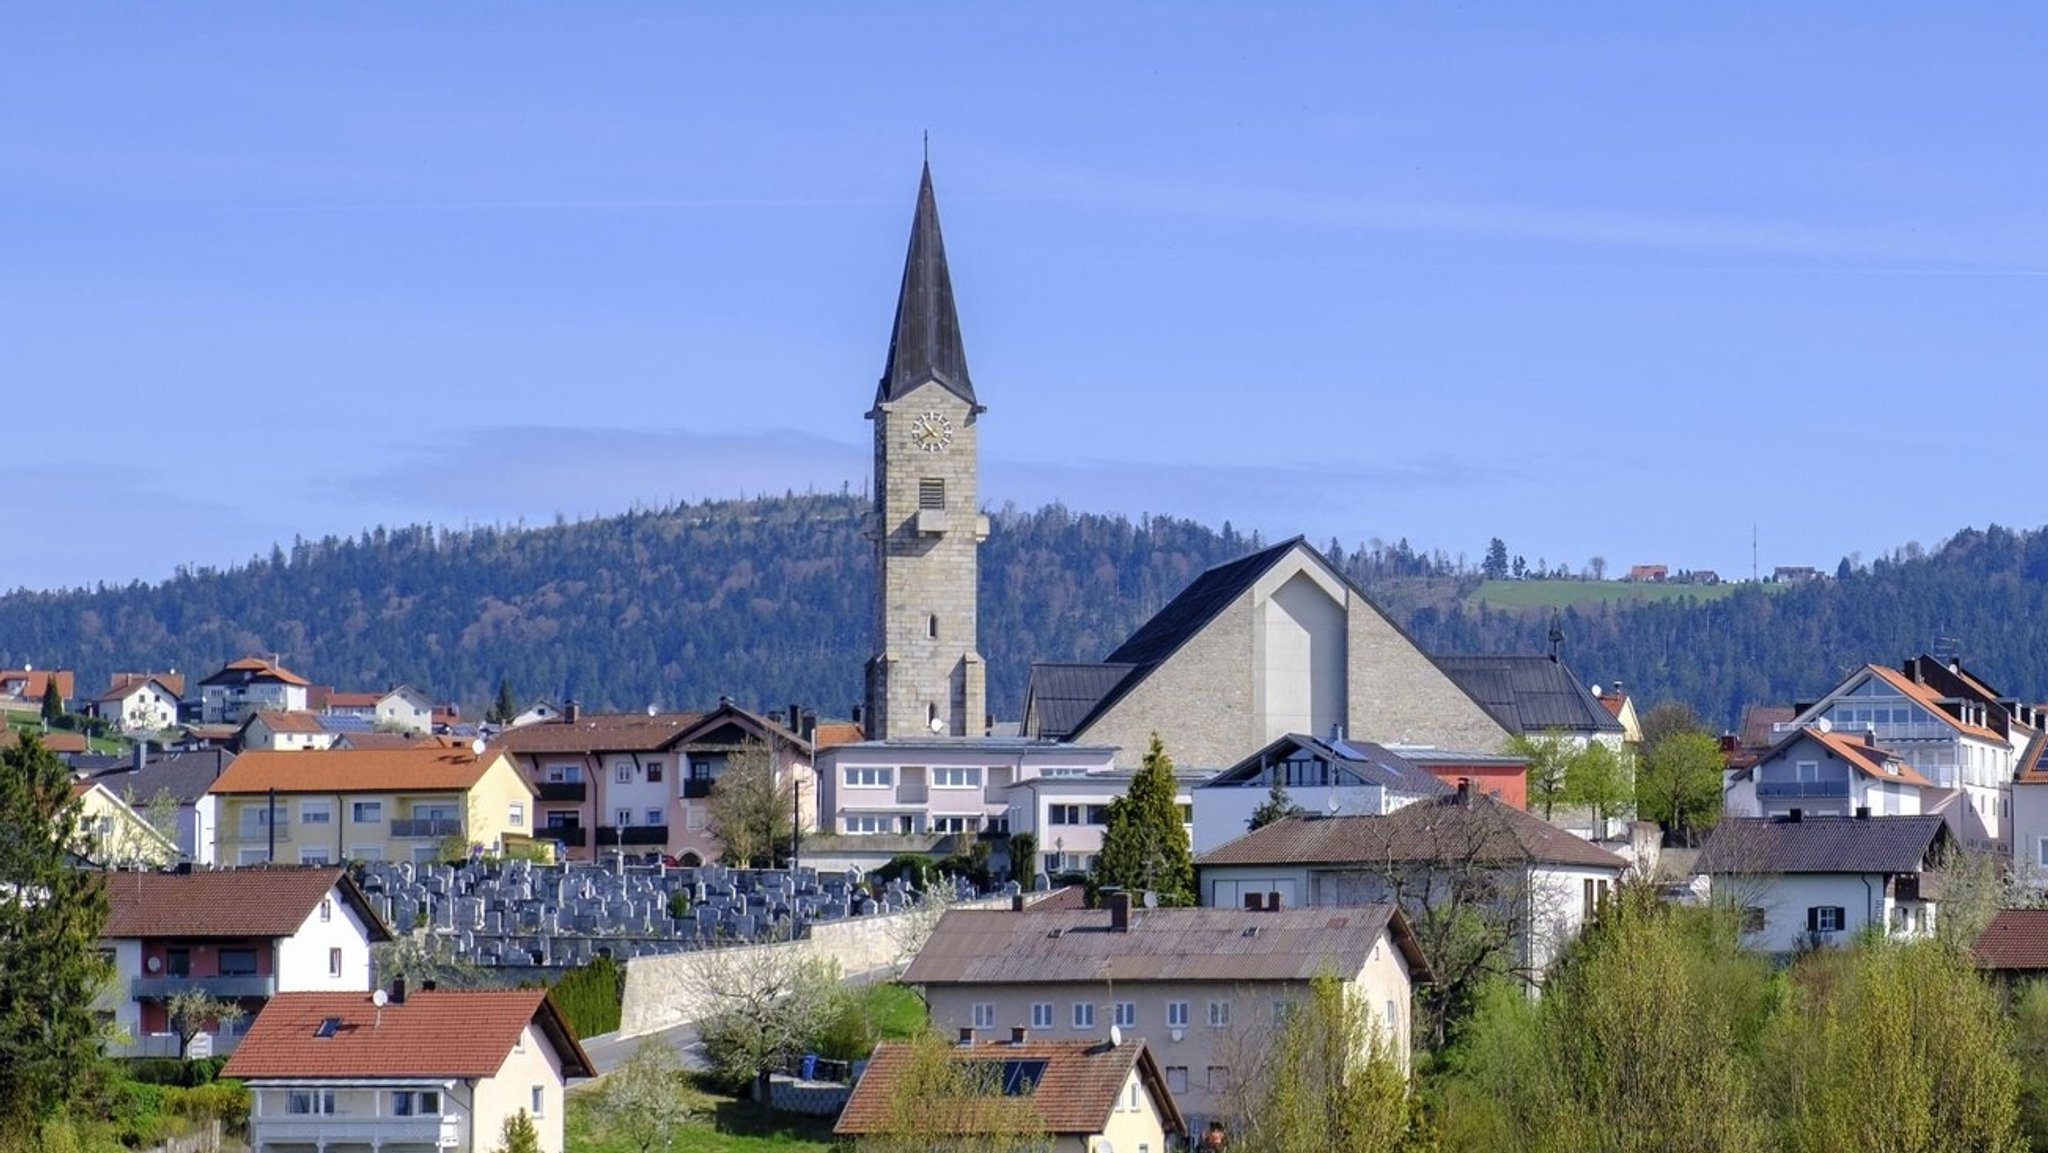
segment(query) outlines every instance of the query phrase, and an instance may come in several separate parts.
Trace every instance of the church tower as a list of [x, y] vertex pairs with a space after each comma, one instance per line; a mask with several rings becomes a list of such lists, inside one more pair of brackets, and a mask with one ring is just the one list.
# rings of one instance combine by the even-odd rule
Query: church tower
[[978, 405], [967, 369], [928, 164], [923, 170], [887, 359], [873, 405], [875, 481], [866, 534], [876, 547], [875, 651], [866, 668], [865, 731], [869, 739], [984, 735], [986, 713], [985, 666], [977, 644], [978, 546], [989, 530], [978, 499]]

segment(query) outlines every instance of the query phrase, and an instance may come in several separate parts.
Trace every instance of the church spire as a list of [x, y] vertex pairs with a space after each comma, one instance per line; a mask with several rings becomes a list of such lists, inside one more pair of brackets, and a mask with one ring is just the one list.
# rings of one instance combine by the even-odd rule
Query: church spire
[[967, 369], [928, 163], [923, 167], [913, 226], [885, 369], [878, 386], [877, 403], [898, 399], [928, 381], [935, 381], [970, 404], [977, 404]]

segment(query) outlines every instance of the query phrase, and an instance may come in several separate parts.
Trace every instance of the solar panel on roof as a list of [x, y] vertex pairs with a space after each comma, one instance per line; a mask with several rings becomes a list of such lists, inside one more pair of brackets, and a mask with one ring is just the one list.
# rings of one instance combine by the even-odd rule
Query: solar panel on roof
[[1006, 1096], [1029, 1095], [1043, 1078], [1048, 1062], [1043, 1059], [1010, 1059], [1003, 1062], [1001, 1092]]

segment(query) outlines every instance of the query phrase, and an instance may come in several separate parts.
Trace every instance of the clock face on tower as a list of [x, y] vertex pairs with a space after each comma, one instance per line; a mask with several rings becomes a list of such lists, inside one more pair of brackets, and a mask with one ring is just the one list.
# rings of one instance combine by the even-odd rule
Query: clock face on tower
[[911, 426], [911, 439], [916, 446], [926, 452], [936, 453], [947, 449], [953, 437], [953, 426], [949, 418], [940, 412], [928, 411], [919, 416]]

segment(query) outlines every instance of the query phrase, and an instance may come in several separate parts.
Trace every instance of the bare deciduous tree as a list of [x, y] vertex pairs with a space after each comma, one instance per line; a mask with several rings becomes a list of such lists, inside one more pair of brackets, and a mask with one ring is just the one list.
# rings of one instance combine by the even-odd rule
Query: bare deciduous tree
[[700, 1009], [700, 1026], [708, 1060], [719, 1077], [736, 1086], [752, 1083], [765, 1111], [773, 1108], [767, 1081], [774, 1070], [813, 1047], [832, 1017], [831, 1010], [840, 993], [836, 965], [785, 947], [739, 947], [708, 953], [700, 970], [695, 999]]
[[777, 776], [769, 747], [752, 740], [729, 754], [725, 767], [711, 787], [706, 829], [721, 842], [725, 863], [741, 867], [760, 865], [771, 867], [787, 859], [794, 829], [793, 778]]
[[632, 1058], [604, 1078], [596, 1103], [596, 1120], [608, 1136], [620, 1138], [639, 1153], [670, 1149], [676, 1132], [689, 1122], [692, 1112], [683, 1091], [686, 1086], [684, 1071], [675, 1049], [657, 1040], [644, 1041]]

